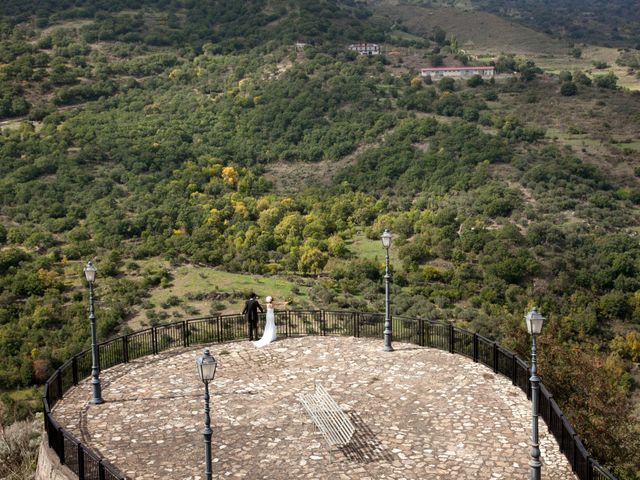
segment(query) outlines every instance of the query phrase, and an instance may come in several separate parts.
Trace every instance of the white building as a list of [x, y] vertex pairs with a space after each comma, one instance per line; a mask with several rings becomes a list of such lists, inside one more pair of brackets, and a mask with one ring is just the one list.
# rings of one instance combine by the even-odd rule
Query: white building
[[355, 51], [362, 55], [380, 55], [380, 47], [378, 44], [370, 43], [358, 43], [349, 45], [348, 50]]
[[495, 74], [495, 66], [466, 66], [464, 67], [441, 67], [425, 68], [421, 69], [421, 74], [423, 77], [430, 76], [433, 78], [441, 78], [445, 77], [462, 78], [470, 77], [474, 75], [478, 75], [484, 78], [492, 78]]

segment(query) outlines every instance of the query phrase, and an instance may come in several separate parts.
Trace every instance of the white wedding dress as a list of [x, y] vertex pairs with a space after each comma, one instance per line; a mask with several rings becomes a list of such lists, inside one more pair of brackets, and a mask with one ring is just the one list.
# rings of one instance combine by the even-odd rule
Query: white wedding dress
[[267, 307], [266, 314], [266, 322], [265, 329], [263, 335], [260, 340], [253, 342], [255, 346], [259, 348], [265, 346], [274, 341], [277, 337], [276, 330], [274, 309]]

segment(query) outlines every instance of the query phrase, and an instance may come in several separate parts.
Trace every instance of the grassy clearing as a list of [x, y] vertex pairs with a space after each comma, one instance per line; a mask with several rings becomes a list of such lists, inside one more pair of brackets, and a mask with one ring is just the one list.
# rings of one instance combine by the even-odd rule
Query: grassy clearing
[[425, 37], [420, 36], [399, 30], [392, 32], [391, 36], [393, 39], [408, 40], [416, 40], [421, 41], [425, 39]]
[[402, 20], [403, 25], [407, 27], [411, 33], [421, 36], [430, 36], [436, 25], [442, 28], [448, 33], [455, 35], [460, 46], [473, 54], [483, 54], [496, 55], [502, 52], [511, 52], [523, 55], [529, 55], [541, 52], [549, 54], [561, 54], [567, 51], [566, 42], [554, 39], [549, 36], [495, 15], [484, 12], [472, 11], [468, 2], [458, 2], [461, 8], [442, 7], [438, 8], [431, 8], [418, 5], [396, 4], [401, 2], [381, 2], [372, 6], [374, 10], [378, 15]]
[[589, 137], [589, 134], [573, 134], [565, 132], [557, 128], [548, 128], [546, 132], [546, 138], [555, 139], [561, 143], [575, 147], [593, 147], [602, 145], [601, 141]]
[[213, 268], [184, 265], [170, 271], [172, 279], [169, 285], [152, 289], [149, 297], [143, 304], [143, 308], [128, 321], [128, 326], [134, 330], [158, 323], [165, 323], [181, 319], [214, 314], [226, 314], [241, 313], [245, 300], [250, 292], [255, 292], [261, 299], [270, 294], [277, 301], [289, 301], [292, 308], [300, 308], [308, 303], [309, 280], [297, 277], [286, 278], [224, 272]]
[[42, 389], [41, 385], [32, 387], [5, 391], [5, 392], [0, 391], [0, 423], [2, 423], [2, 412], [4, 408], [5, 419], [9, 419], [9, 424], [13, 420], [20, 420], [31, 417], [36, 412], [41, 411], [42, 407], [42, 399], [41, 401]]
[[[369, 239], [362, 233], [357, 233], [349, 246], [349, 249], [353, 255], [359, 258], [372, 260], [382, 262], [385, 260], [385, 250], [382, 245], [381, 240], [373, 240]], [[393, 243], [389, 251], [390, 255], [390, 262], [399, 261], [398, 250], [393, 248]]]
[[[150, 297], [144, 300], [141, 307], [127, 323], [128, 327], [135, 331], [152, 325], [212, 314], [232, 314], [241, 312], [246, 298], [250, 292], [254, 292], [262, 299], [269, 294], [277, 301], [289, 301], [288, 308], [306, 308], [314, 306], [307, 293], [315, 280], [296, 276], [269, 276], [229, 273], [212, 268], [188, 265], [171, 268], [167, 263], [157, 259], [138, 262], [143, 270], [166, 269], [171, 273], [171, 282], [165, 287], [159, 286], [150, 291]], [[350, 243], [349, 248], [353, 255], [358, 258], [368, 259], [383, 263], [385, 252], [380, 240], [372, 240], [365, 237], [364, 233], [358, 233]], [[390, 252], [390, 262], [399, 261], [398, 252], [392, 245]]]
[[19, 401], [28, 401], [33, 400], [39, 402], [41, 401], [41, 392], [39, 387], [32, 387], [28, 388], [13, 390], [9, 392], [9, 396], [14, 400]]
[[13, 120], [7, 120], [0, 122], [0, 130], [6, 130], [10, 131], [13, 130], [17, 130], [21, 125], [23, 121], [23, 119], [15, 119]]
[[616, 146], [624, 150], [624, 149], [628, 149], [636, 151], [640, 151], [640, 140], [636, 141], [619, 143]]
[[[575, 58], [568, 54], [552, 55], [534, 55], [531, 57], [536, 63], [540, 67], [547, 72], [557, 74], [562, 71], [571, 71], [581, 70], [592, 76], [602, 75], [612, 72], [618, 77], [618, 84], [622, 87], [631, 90], [640, 90], [640, 79], [633, 74], [629, 74], [627, 67], [617, 65], [616, 61], [619, 57], [620, 53], [617, 48], [612, 48], [596, 46], [585, 46], [580, 47], [582, 52], [581, 58]], [[609, 66], [603, 69], [597, 69], [594, 65], [599, 62], [603, 62]]]

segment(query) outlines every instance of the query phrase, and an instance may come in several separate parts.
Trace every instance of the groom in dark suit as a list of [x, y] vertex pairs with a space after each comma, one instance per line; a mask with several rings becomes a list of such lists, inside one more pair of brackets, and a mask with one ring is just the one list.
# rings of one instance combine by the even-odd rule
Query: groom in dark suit
[[263, 313], [263, 310], [256, 297], [256, 293], [251, 293], [250, 298], [246, 302], [242, 313], [245, 317], [248, 323], [249, 333], [249, 339], [250, 341], [254, 340], [254, 333], [255, 335], [255, 340], [258, 340], [257, 324], [258, 322], [258, 310]]

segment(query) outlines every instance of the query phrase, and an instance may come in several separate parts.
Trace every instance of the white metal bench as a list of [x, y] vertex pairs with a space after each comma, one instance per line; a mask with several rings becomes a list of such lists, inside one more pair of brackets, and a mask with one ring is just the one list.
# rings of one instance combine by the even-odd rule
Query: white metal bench
[[324, 388], [317, 382], [315, 388], [315, 393], [298, 393], [297, 397], [313, 422], [315, 429], [319, 429], [322, 434], [329, 445], [329, 453], [331, 458], [331, 447], [336, 446], [345, 446], [350, 442], [352, 437], [355, 432], [355, 427], [347, 416], [340, 407]]

